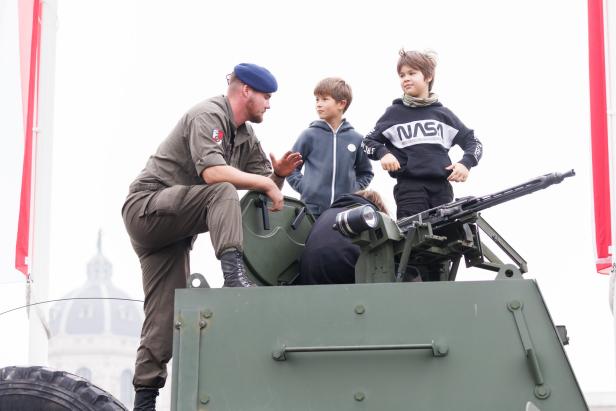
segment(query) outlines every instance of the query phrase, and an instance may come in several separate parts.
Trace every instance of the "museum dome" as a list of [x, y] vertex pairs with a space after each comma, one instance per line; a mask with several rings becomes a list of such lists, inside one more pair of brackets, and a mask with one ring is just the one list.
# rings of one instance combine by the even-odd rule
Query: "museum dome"
[[65, 301], [60, 301], [53, 305], [49, 314], [50, 337], [62, 335], [113, 335], [135, 337], [139, 337], [143, 316], [137, 305], [126, 293], [115, 287], [111, 281], [112, 271], [112, 263], [102, 254], [101, 235], [100, 231], [97, 243], [97, 254], [87, 263], [87, 280], [82, 286], [74, 290], [64, 297]]

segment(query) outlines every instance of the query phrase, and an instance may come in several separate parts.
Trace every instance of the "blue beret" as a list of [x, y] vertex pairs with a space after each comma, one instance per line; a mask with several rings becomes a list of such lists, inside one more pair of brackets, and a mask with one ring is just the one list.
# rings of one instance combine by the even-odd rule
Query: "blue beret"
[[254, 64], [246, 63], [242, 63], [235, 66], [234, 71], [237, 78], [255, 90], [264, 93], [272, 93], [276, 91], [278, 87], [275, 77], [265, 68]]

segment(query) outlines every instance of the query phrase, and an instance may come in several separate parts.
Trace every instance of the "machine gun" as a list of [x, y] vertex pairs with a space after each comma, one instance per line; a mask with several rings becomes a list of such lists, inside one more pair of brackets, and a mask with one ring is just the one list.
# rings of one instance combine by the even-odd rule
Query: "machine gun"
[[[529, 181], [498, 192], [480, 197], [464, 197], [395, 222], [384, 214], [378, 213], [369, 206], [362, 206], [339, 213], [334, 228], [350, 238], [361, 247], [362, 251], [356, 266], [356, 282], [377, 282], [406, 281], [417, 270], [423, 280], [451, 281], [455, 279], [461, 258], [464, 255], [466, 265], [498, 272], [498, 278], [518, 277], [527, 270], [526, 262], [479, 214], [483, 210], [548, 187], [576, 174], [574, 169], [564, 173], [552, 173], [540, 176]], [[515, 265], [503, 263], [481, 240], [479, 228], [486, 234], [514, 261]]]

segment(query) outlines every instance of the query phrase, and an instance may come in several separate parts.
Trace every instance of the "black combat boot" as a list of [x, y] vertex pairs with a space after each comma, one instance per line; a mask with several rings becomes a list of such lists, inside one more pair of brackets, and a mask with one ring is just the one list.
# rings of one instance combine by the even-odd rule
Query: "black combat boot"
[[155, 406], [156, 398], [159, 394], [159, 390], [157, 388], [141, 387], [136, 387], [134, 403], [134, 411], [155, 411]]
[[256, 284], [247, 277], [243, 261], [242, 254], [240, 251], [233, 249], [222, 254], [220, 260], [224, 278], [224, 283], [223, 287], [256, 287]]

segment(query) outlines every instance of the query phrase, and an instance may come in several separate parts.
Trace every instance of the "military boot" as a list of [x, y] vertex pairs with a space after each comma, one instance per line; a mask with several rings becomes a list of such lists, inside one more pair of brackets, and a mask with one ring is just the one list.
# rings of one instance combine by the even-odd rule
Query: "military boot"
[[224, 283], [223, 287], [256, 287], [255, 283], [247, 277], [243, 260], [243, 256], [241, 252], [235, 249], [226, 252], [222, 254], [220, 260], [224, 278]]
[[159, 394], [159, 390], [157, 388], [141, 387], [136, 388], [134, 403], [134, 411], [155, 411], [155, 406], [156, 398]]

